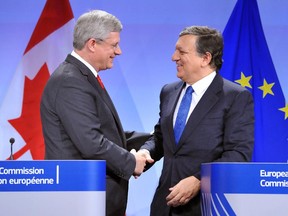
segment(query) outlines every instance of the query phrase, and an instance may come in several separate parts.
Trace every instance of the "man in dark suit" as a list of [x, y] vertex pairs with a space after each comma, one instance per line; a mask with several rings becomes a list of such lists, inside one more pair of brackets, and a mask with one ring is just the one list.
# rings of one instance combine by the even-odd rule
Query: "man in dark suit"
[[162, 88], [160, 96], [160, 118], [154, 129], [154, 136], [142, 146], [140, 152], [148, 157], [150, 155], [156, 161], [164, 157], [162, 172], [151, 206], [151, 216], [166, 216], [173, 215], [190, 216], [201, 215], [200, 198], [201, 163], [210, 162], [245, 162], [251, 160], [254, 142], [254, 116], [252, 96], [249, 91], [236, 84], [222, 78], [219, 73], [222, 63], [223, 38], [219, 32], [211, 28], [200, 26], [186, 27], [180, 34], [172, 59], [177, 65], [177, 76], [181, 81], [166, 85]]
[[103, 11], [96, 10], [83, 14], [78, 20], [74, 30], [73, 51], [51, 76], [44, 90], [41, 102], [41, 115], [43, 131], [45, 142], [45, 159], [85, 159], [106, 160], [107, 171], [106, 180], [106, 215], [111, 216], [124, 216], [126, 207], [127, 199], [128, 181], [131, 175], [138, 176], [142, 173], [147, 160], [142, 156], [133, 151], [128, 152], [137, 145], [143, 144], [148, 137], [144, 134], [129, 132], [124, 132], [116, 110], [99, 76], [99, 72], [113, 67], [113, 59], [122, 52], [119, 46], [120, 36], [122, 25], [116, 17]]

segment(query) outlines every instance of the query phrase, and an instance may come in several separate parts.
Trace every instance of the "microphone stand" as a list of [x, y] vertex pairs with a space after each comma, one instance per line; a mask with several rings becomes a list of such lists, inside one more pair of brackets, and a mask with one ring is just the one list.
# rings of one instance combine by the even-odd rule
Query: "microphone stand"
[[15, 139], [14, 138], [10, 138], [9, 143], [10, 141], [11, 147], [10, 153], [11, 151], [10, 156], [10, 160], [14, 160], [13, 153], [13, 145], [15, 141]]

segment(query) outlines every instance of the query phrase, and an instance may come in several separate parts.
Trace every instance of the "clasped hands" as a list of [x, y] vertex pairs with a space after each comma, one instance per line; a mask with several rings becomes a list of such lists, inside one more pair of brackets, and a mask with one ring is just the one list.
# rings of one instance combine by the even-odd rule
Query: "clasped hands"
[[151, 157], [149, 151], [145, 149], [140, 149], [137, 153], [135, 149], [133, 149], [129, 152], [131, 153], [135, 156], [136, 162], [136, 164], [135, 169], [133, 175], [136, 180], [143, 172], [147, 163], [153, 163], [154, 161]]

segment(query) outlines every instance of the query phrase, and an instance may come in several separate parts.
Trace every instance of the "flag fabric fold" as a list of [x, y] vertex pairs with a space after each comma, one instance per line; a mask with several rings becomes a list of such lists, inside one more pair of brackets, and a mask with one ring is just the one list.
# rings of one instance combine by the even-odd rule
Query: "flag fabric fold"
[[54, 70], [65, 58], [67, 54], [73, 50], [72, 41], [74, 22], [73, 13], [70, 5], [69, 0], [56, 1], [54, 0], [47, 0], [42, 12], [20, 62], [13, 77], [0, 109], [0, 158], [4, 160], [9, 158], [11, 149], [9, 141], [12, 136], [16, 140], [13, 145], [14, 155], [14, 159], [21, 159], [25, 160], [36, 159], [44, 159], [44, 140], [42, 134], [42, 129], [40, 115], [40, 101], [43, 89], [50, 75]]
[[253, 161], [258, 162], [288, 162], [288, 105], [285, 101], [285, 98], [280, 85], [266, 41], [256, 0], [238, 0], [223, 33], [224, 43], [223, 67], [220, 72], [222, 76], [250, 90], [253, 95], [255, 106], [255, 143], [253, 157]]

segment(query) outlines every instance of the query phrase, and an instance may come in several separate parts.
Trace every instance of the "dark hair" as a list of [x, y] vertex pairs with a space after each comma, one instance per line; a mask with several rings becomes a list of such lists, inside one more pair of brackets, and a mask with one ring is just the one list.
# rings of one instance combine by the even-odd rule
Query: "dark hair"
[[205, 55], [208, 51], [211, 55], [212, 57], [210, 64], [210, 66], [214, 68], [217, 72], [221, 69], [223, 61], [222, 59], [223, 53], [223, 49], [224, 45], [223, 42], [223, 38], [220, 32], [214, 29], [210, 28], [206, 26], [191, 26], [186, 28], [180, 32], [179, 37], [180, 37], [184, 35], [193, 35], [197, 36], [196, 44], [195, 44], [197, 52], [201, 55]]

